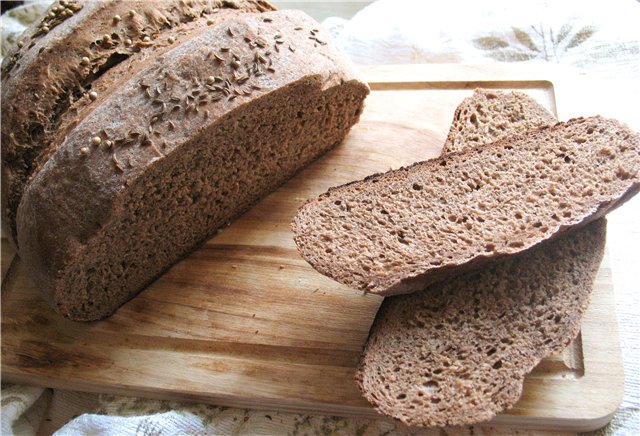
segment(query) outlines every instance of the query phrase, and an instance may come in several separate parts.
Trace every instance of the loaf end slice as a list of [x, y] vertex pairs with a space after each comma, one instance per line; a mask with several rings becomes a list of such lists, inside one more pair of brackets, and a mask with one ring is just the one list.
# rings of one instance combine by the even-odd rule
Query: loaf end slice
[[534, 99], [526, 94], [518, 91], [505, 92], [499, 90], [479, 89], [475, 90], [472, 96], [465, 98], [455, 111], [452, 124], [443, 148], [442, 154], [458, 151], [468, 148], [486, 144], [533, 129], [555, 124], [558, 120]]
[[521, 395], [524, 378], [543, 357], [563, 350], [578, 333], [582, 314], [586, 310], [604, 249], [606, 222], [602, 219], [588, 225], [580, 232], [574, 232], [536, 246], [528, 252], [495, 260], [480, 270], [453, 278], [413, 294], [386, 298], [377, 316], [357, 370], [356, 380], [364, 396], [380, 412], [413, 426], [469, 425], [488, 420], [500, 412], [513, 406]]
[[293, 221], [294, 239], [302, 256], [318, 271], [352, 287], [383, 295], [410, 293], [437, 281], [485, 263], [488, 259], [521, 252], [570, 228], [581, 226], [602, 216], [634, 195], [640, 188], [640, 136], [617, 121], [600, 117], [575, 119], [513, 137], [506, 138], [490, 145], [472, 148], [332, 189], [302, 206]]
[[75, 126], [27, 186], [17, 214], [19, 253], [37, 286], [60, 313], [73, 320], [95, 320], [109, 315], [163, 272], [314, 159], [341, 142], [359, 118], [368, 89], [339, 50], [313, 20], [300, 12], [286, 11], [260, 14], [240, 14], [194, 37], [176, 40], [173, 48], [121, 84]]

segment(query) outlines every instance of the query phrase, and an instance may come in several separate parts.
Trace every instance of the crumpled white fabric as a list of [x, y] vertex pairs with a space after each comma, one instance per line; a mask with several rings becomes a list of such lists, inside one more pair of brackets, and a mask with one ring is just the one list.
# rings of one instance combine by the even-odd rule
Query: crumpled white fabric
[[38, 387], [11, 385], [2, 387], [2, 402], [0, 424], [0, 433], [4, 436], [35, 434], [40, 424], [44, 410], [43, 407], [33, 407], [42, 396], [45, 389]]
[[466, 0], [450, 0], [443, 2], [412, 0], [379, 0], [360, 11], [350, 20], [333, 17], [323, 22], [352, 60], [360, 64], [526, 62], [535, 63], [552, 63], [575, 67], [580, 73], [620, 79], [640, 77], [640, 4], [633, 0], [594, 1], [590, 0], [530, 0], [526, 2], [499, 0], [470, 1]]
[[77, 436], [81, 435], [106, 436], [149, 436], [189, 434], [193, 435], [197, 434], [201, 435], [205, 434], [205, 428], [193, 414], [176, 411], [142, 416], [130, 416], [126, 417], [89, 414], [84, 414], [70, 422], [53, 435], [58, 436]]

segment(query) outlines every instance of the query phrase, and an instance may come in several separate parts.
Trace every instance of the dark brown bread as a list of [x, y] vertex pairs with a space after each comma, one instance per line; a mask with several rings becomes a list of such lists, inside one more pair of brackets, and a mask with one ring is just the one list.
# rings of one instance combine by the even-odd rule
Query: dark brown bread
[[582, 314], [586, 309], [604, 249], [606, 222], [602, 219], [583, 227], [580, 232], [572, 232], [534, 247], [528, 252], [496, 259], [480, 270], [455, 277], [412, 294], [386, 298], [376, 318], [357, 371], [356, 380], [365, 397], [382, 413], [394, 417], [409, 425], [422, 426], [468, 425], [488, 420], [500, 412], [513, 406], [521, 394], [524, 378], [543, 357], [562, 350], [578, 333]]
[[58, 133], [60, 121], [73, 103], [92, 99], [93, 83], [118, 64], [126, 61], [130, 64], [144, 59], [148, 54], [166, 45], [169, 38], [179, 39], [194, 29], [206, 27], [208, 22], [216, 22], [218, 13], [227, 9], [254, 12], [274, 9], [264, 0], [240, 0], [235, 2], [218, 0], [162, 0], [150, 1], [144, 0], [114, 1], [62, 0], [53, 4], [41, 22], [27, 30], [17, 49], [6, 57], [2, 66], [2, 221], [4, 230], [16, 239], [15, 215], [27, 181], [39, 164], [57, 145], [51, 136]]
[[491, 145], [472, 148], [333, 189], [302, 206], [292, 224], [295, 241], [302, 256], [320, 272], [352, 287], [384, 295], [390, 295], [413, 292], [452, 275], [482, 264], [491, 258], [521, 252], [572, 227], [578, 227], [596, 219], [634, 195], [640, 188], [640, 136], [615, 120], [593, 117], [575, 119], [499, 141]]
[[476, 89], [471, 97], [465, 98], [455, 111], [452, 124], [441, 154], [458, 151], [480, 145], [488, 144], [515, 134], [556, 123], [557, 119], [543, 107], [528, 95], [518, 91], [506, 92], [496, 90]]
[[239, 14], [193, 37], [175, 41], [175, 45], [113, 89], [72, 129], [28, 184], [17, 213], [19, 253], [39, 288], [62, 314], [74, 320], [92, 320], [107, 316], [169, 267], [312, 160], [341, 142], [360, 114], [369, 87], [357, 79], [347, 61], [313, 20], [298, 12], [269, 12], [262, 14]]
[[[389, 298], [383, 303], [355, 378], [365, 397], [382, 412], [417, 425], [457, 425], [477, 423], [513, 406], [522, 391], [523, 377], [543, 358], [562, 349], [576, 334], [591, 291], [595, 269], [601, 260], [605, 239], [605, 222], [568, 233], [554, 244], [546, 242], [530, 251], [517, 255], [517, 260], [492, 262], [480, 273], [457, 279], [430, 287], [431, 291]], [[504, 119], [504, 110], [519, 121], [505, 126], [498, 135], [487, 130], [468, 144], [483, 145], [501, 136], [513, 135], [532, 125], [554, 124], [544, 109], [530, 97], [514, 99], [514, 94], [497, 91], [476, 90], [473, 96], [464, 100], [456, 111], [449, 140], [464, 147], [462, 139], [476, 129], [466, 121], [476, 112], [478, 103], [490, 92], [492, 104], [484, 106], [483, 116], [489, 121]], [[461, 373], [452, 374], [451, 365], [445, 366], [441, 355], [425, 359], [420, 347], [434, 346], [432, 354], [451, 346], [463, 351], [453, 364], [464, 369]], [[394, 351], [408, 350], [400, 365], [389, 361], [389, 337], [395, 345]], [[437, 307], [443, 303], [445, 295], [451, 305], [430, 315], [427, 322], [410, 322], [425, 317], [425, 307]], [[494, 377], [502, 367], [505, 355], [517, 377]], [[518, 299], [526, 304], [523, 318], [504, 318], [506, 310], [516, 314], [523, 310], [513, 303]], [[564, 254], [560, 264], [572, 274], [559, 278], [559, 273], [548, 273], [558, 267], [554, 259]], [[410, 325], [405, 332], [402, 322], [392, 316], [399, 310]], [[388, 377], [387, 363], [399, 368], [392, 382]], [[418, 389], [408, 395], [401, 391], [412, 390], [408, 379], [417, 380]], [[534, 342], [525, 344], [527, 331], [536, 329]], [[417, 403], [408, 403], [406, 398], [397, 399], [404, 394], [408, 397], [418, 395]], [[588, 244], [576, 257], [570, 251]], [[487, 334], [478, 338], [478, 331], [483, 331]], [[462, 387], [467, 392], [456, 392]], [[426, 390], [431, 395], [424, 399]], [[409, 342], [415, 339], [427, 342]], [[496, 357], [499, 348], [502, 356]], [[504, 335], [513, 331], [516, 335]], [[499, 347], [494, 344], [499, 339]]]

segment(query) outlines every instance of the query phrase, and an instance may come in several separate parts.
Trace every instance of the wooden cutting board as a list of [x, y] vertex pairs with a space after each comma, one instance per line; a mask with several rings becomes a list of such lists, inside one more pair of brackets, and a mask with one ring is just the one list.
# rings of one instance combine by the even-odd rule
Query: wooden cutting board
[[[55, 314], [38, 295], [18, 259], [11, 264], [11, 247], [3, 243], [2, 270], [9, 269], [2, 289], [2, 378], [9, 381], [75, 390], [208, 402], [222, 405], [324, 414], [376, 416], [375, 412], [360, 395], [352, 378], [358, 357], [382, 298], [353, 291], [317, 273], [297, 254], [288, 225], [301, 202], [339, 184], [439, 155], [456, 105], [476, 87], [524, 90], [556, 114], [558, 84], [524, 69], [498, 65], [480, 67], [437, 66], [371, 67], [364, 70], [373, 88], [361, 120], [344, 143], [299, 174], [170, 271], [108, 320], [86, 324], [74, 323]], [[544, 360], [526, 380], [523, 396], [513, 409], [495, 419], [491, 424], [588, 431], [606, 423], [622, 398], [622, 369], [613, 304], [611, 275], [605, 259], [579, 337], [564, 353]]]

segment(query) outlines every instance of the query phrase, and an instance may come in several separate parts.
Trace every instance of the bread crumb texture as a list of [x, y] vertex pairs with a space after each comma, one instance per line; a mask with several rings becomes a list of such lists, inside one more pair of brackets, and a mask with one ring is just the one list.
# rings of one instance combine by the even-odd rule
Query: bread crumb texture
[[460, 275], [412, 294], [386, 298], [376, 318], [357, 371], [356, 380], [364, 396], [380, 412], [415, 426], [467, 425], [489, 420], [498, 413], [513, 406], [521, 395], [524, 378], [542, 358], [564, 349], [577, 334], [604, 251], [606, 222], [602, 219], [590, 224], [579, 232], [574, 232], [536, 246], [528, 252], [495, 260], [475, 272]]

